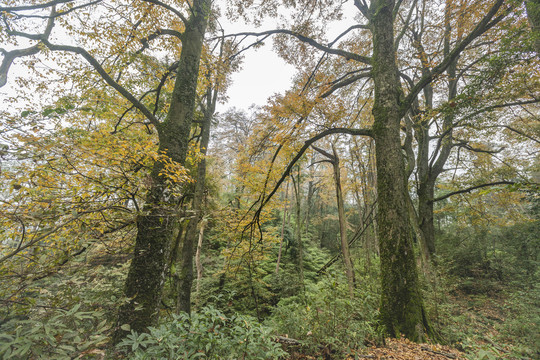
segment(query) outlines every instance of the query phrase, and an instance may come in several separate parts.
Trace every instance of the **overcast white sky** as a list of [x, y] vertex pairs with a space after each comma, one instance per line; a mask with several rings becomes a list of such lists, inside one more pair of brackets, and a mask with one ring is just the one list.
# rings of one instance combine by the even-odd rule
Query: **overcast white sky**
[[[241, 70], [233, 75], [233, 83], [228, 92], [229, 100], [227, 104], [218, 105], [218, 111], [222, 112], [231, 107], [248, 110], [252, 104], [260, 106], [266, 104], [268, 98], [275, 94], [286, 90], [292, 85], [292, 78], [295, 72], [293, 66], [287, 64], [272, 51], [272, 39], [267, 39], [263, 47], [256, 49], [251, 49], [244, 53], [244, 59]], [[274, 20], [265, 21], [259, 29], [254, 29], [252, 25], [243, 24], [242, 22], [232, 23], [223, 17], [220, 21], [227, 33], [235, 33], [243, 31], [259, 31], [277, 28]], [[7, 85], [0, 89], [0, 103], [3, 95], [12, 94], [15, 87], [15, 78], [26, 75], [27, 71], [24, 67], [18, 65], [16, 60], [10, 70]], [[337, 33], [347, 27], [342, 21], [336, 28], [331, 27], [330, 33]], [[249, 44], [250, 39], [246, 39], [245, 44]], [[255, 41], [255, 37], [250, 40]]]
[[255, 50], [249, 50], [245, 57], [241, 70], [232, 77], [233, 83], [228, 92], [229, 102], [218, 109], [220, 112], [234, 106], [234, 107], [247, 110], [252, 104], [265, 105], [267, 98], [276, 93], [282, 92], [290, 87], [292, 83], [292, 78], [295, 72], [293, 66], [287, 64], [272, 51], [271, 41], [268, 41], [262, 48]]

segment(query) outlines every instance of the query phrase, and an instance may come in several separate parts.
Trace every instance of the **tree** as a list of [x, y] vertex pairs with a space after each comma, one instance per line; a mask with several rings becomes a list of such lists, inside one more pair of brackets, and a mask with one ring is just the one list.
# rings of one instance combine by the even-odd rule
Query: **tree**
[[527, 0], [526, 3], [528, 17], [531, 25], [531, 30], [532, 40], [534, 43], [537, 55], [540, 54], [540, 1], [536, 0]]
[[[415, 161], [412, 141], [405, 143], [410, 164], [416, 163], [416, 187], [418, 202], [418, 222], [425, 255], [430, 259], [435, 253], [435, 234], [433, 209], [437, 180], [448, 168], [448, 163], [452, 155], [463, 151], [500, 153], [504, 148], [480, 144], [497, 142], [487, 136], [482, 138], [482, 129], [514, 129], [508, 122], [522, 122], [509, 111], [538, 102], [536, 73], [530, 65], [531, 60], [525, 45], [524, 18], [518, 16], [501, 22], [500, 26], [505, 28], [507, 40], [494, 39], [488, 47], [482, 42], [484, 38], [479, 38], [473, 43], [474, 51], [469, 51], [456, 58], [448, 67], [444, 81], [426, 86], [413, 106], [407, 125], [414, 134], [418, 150]], [[464, 34], [475, 25], [466, 18], [478, 17], [474, 12], [465, 15], [464, 2], [458, 7], [447, 0], [444, 15], [444, 29], [440, 29], [441, 41], [431, 41], [434, 36], [429, 30], [429, 18], [423, 19], [410, 30], [411, 43], [418, 53], [418, 73], [429, 74], [432, 70], [432, 53], [441, 52], [447, 56], [452, 43], [460, 42]], [[485, 184], [492, 182], [496, 185], [502, 181], [511, 182], [511, 178], [485, 179]], [[405, 78], [413, 85], [411, 79], [418, 76], [409, 74]], [[427, 36], [431, 37], [429, 42], [422, 38]]]
[[[125, 335], [128, 328], [140, 332], [157, 322], [170, 251], [171, 241], [178, 229], [178, 205], [181, 195], [178, 191], [177, 184], [185, 163], [196, 100], [196, 93], [203, 42], [211, 11], [212, 0], [196, 0], [191, 3], [183, 2], [180, 10], [169, 4], [154, 0], [136, 2], [137, 19], [133, 21], [128, 15], [120, 30], [123, 46], [119, 40], [111, 49], [113, 60], [106, 56], [101, 60], [96, 59], [106, 48], [94, 49], [94, 55], [83, 47], [54, 43], [53, 26], [57, 23], [71, 30], [73, 25], [69, 23], [71, 13], [81, 11], [90, 25], [96, 21], [83, 12], [99, 6], [99, 2], [84, 3], [79, 5], [74, 1], [58, 1], [42, 4], [14, 6], [0, 8], [6, 20], [3, 35], [10, 39], [23, 38], [36, 44], [28, 48], [3, 52], [2, 77], [5, 77], [13, 60], [18, 57], [34, 55], [45, 49], [54, 52], [66, 52], [80, 55], [107, 84], [115, 90], [143, 115], [145, 120], [157, 131], [159, 157], [154, 163], [150, 174], [148, 191], [143, 209], [137, 220], [137, 233], [133, 258], [127, 277], [125, 295], [130, 299], [119, 311], [118, 328], [113, 341], [118, 342]], [[156, 100], [153, 112], [143, 101], [146, 95], [137, 98], [132, 92], [138, 87], [126, 88], [120, 84], [124, 72], [129, 72], [138, 55], [148, 47], [151, 41], [165, 35], [170, 36], [181, 42], [182, 48], [178, 61], [162, 79], [163, 83], [174, 71], [176, 78], [166, 116], [162, 121], [156, 115], [161, 85], [156, 92]], [[42, 16], [47, 22], [43, 33], [35, 34], [13, 29], [28, 17], [20, 14], [26, 10], [50, 9], [49, 16]], [[174, 29], [161, 29], [158, 19], [165, 12], [169, 20], [163, 25], [172, 25]], [[110, 11], [122, 14], [124, 4], [120, 3]], [[113, 29], [118, 25], [108, 17], [106, 24]], [[100, 41], [92, 35], [87, 44]], [[143, 50], [126, 51], [141, 45]]]
[[349, 294], [352, 300], [354, 296], [355, 277], [354, 268], [349, 249], [349, 243], [347, 235], [347, 220], [345, 215], [343, 191], [341, 183], [340, 164], [338, 155], [334, 144], [332, 144], [332, 154], [322, 149], [312, 146], [317, 152], [326, 157], [328, 162], [332, 164], [334, 178], [339, 222], [340, 233], [341, 249], [345, 266], [349, 290]]
[[[450, 49], [447, 54], [437, 59], [439, 63], [428, 73], [422, 74], [405, 93], [400, 80], [400, 65], [409, 63], [408, 53], [399, 51], [403, 34], [409, 26], [417, 2], [408, 3], [390, 0], [374, 0], [368, 5], [364, 0], [355, 0], [353, 4], [367, 22], [351, 26], [330, 43], [321, 37], [322, 32], [308, 18], [292, 28], [267, 31], [259, 33], [242, 33], [241, 35], [267, 36], [271, 34], [280, 34], [299, 41], [290, 43], [283, 41], [281, 47], [285, 49], [296, 48], [296, 52], [306, 58], [306, 44], [323, 53], [322, 60], [333, 55], [363, 67], [351, 73], [348, 66], [344, 64], [344, 75], [336, 81], [329, 83], [326, 91], [320, 91], [319, 98], [326, 98], [343, 88], [368, 77], [372, 79], [374, 96], [372, 109], [373, 123], [371, 129], [329, 129], [308, 140], [300, 151], [325, 135], [338, 132], [371, 136], [375, 139], [378, 203], [377, 222], [381, 260], [382, 288], [381, 319], [388, 335], [397, 337], [402, 333], [410, 339], [420, 340], [431, 331], [423, 304], [419, 286], [413, 244], [407, 174], [401, 144], [401, 123], [409, 112], [418, 94], [440, 76], [474, 40], [499, 23], [513, 9], [513, 5], [500, 0], [492, 2], [480, 11], [483, 15], [476, 26]], [[314, 7], [323, 15], [325, 2], [302, 1], [294, 4], [299, 10], [296, 14], [301, 18], [306, 8]], [[336, 47], [338, 40], [343, 39], [357, 29], [363, 45], [360, 49], [352, 42], [343, 41]], [[339, 19], [339, 9], [327, 17]], [[292, 167], [288, 166], [283, 175], [287, 176]], [[290, 60], [292, 52], [285, 56]]]

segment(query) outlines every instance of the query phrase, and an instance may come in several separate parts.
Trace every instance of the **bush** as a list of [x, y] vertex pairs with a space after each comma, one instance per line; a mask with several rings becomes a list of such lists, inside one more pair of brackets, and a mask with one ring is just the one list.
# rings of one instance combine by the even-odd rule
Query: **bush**
[[81, 311], [79, 304], [68, 310], [56, 309], [47, 317], [36, 320], [32, 319], [5, 323], [0, 331], [0, 359], [72, 359], [79, 355], [86, 354], [100, 354], [104, 352], [98, 349], [108, 342], [107, 334], [109, 327], [103, 311]]
[[139, 334], [133, 331], [118, 345], [119, 349], [130, 353], [128, 358], [134, 360], [153, 359], [276, 359], [286, 354], [274, 340], [270, 328], [260, 325], [252, 317], [236, 315], [228, 317], [218, 310], [211, 307], [205, 307], [200, 312], [189, 315], [185, 313], [178, 315], [173, 315], [172, 321], [168, 321], [160, 326], [149, 328], [149, 333]]
[[297, 296], [284, 299], [280, 301], [268, 323], [278, 331], [304, 343], [308, 347], [315, 351], [320, 345], [332, 350], [340, 349], [346, 352], [350, 349], [357, 349], [364, 346], [366, 342], [377, 341], [378, 295], [366, 288], [357, 289], [354, 300], [350, 300], [346, 281], [340, 283], [330, 277], [307, 289], [305, 299]]

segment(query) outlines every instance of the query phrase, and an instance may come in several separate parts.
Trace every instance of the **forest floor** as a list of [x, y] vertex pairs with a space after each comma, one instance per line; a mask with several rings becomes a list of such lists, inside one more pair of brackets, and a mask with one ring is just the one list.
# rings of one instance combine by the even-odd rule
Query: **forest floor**
[[[390, 360], [437, 360], [460, 359], [466, 359], [464, 354], [455, 349], [448, 346], [435, 345], [431, 344], [419, 344], [411, 342], [406, 339], [386, 339], [386, 346], [378, 347], [373, 347], [364, 349], [348, 356], [343, 360], [370, 359], [381, 360], [385, 359]], [[337, 357], [326, 354], [322, 353], [316, 356], [310, 356], [292, 352], [290, 360], [333, 359], [339, 359]]]
[[540, 338], [537, 332], [539, 321], [538, 299], [535, 300], [535, 290], [505, 291], [499, 289], [481, 294], [471, 294], [461, 291], [455, 291], [448, 295], [446, 305], [438, 307], [438, 320], [433, 325], [443, 336], [446, 342], [452, 346], [425, 343], [421, 344], [413, 343], [406, 339], [387, 339], [385, 346], [372, 346], [353, 352], [348, 356], [337, 356], [324, 350], [318, 354], [310, 356], [292, 352], [289, 360], [326, 359], [354, 360], [358, 359], [427, 360], [469, 359], [492, 360], [504, 359], [511, 360], [531, 360], [540, 355], [537, 342]]

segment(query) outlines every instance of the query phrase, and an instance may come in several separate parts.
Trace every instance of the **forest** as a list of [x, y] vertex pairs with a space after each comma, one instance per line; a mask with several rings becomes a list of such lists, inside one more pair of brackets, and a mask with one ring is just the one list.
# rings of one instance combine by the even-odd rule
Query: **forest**
[[[539, 359], [540, 351], [540, 0], [0, 0], [0, 359]], [[251, 54], [267, 46], [295, 71], [290, 87], [245, 110], [227, 96], [237, 76], [250, 61]], [[271, 75], [281, 72], [278, 63], [263, 70]], [[270, 86], [253, 77], [256, 87]]]

